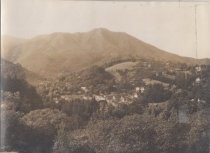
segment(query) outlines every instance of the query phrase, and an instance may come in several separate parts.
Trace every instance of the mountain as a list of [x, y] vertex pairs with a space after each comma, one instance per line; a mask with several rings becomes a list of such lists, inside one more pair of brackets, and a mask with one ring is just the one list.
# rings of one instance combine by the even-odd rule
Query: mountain
[[80, 33], [55, 33], [47, 35], [41, 35], [15, 45], [11, 45], [7, 51], [3, 50], [4, 54], [3, 55], [6, 59], [15, 63], [20, 63], [24, 67], [29, 70], [42, 76], [50, 78], [66, 72], [73, 72], [87, 68], [94, 65], [102, 65], [111, 61], [117, 60], [136, 59], [150, 59], [160, 61], [169, 61], [177, 63], [199, 64], [210, 63], [209, 59], [202, 60], [198, 60], [191, 58], [183, 57], [163, 51], [136, 38], [125, 33], [119, 32], [113, 32], [103, 28], [99, 28], [88, 32]]
[[[1, 108], [4, 112], [4, 118], [0, 117], [0, 122], [6, 125], [7, 131], [3, 137], [6, 141], [3, 145], [3, 151], [14, 151], [24, 153], [57, 153], [64, 152], [109, 153], [113, 152], [118, 153], [161, 153], [165, 152], [170, 153], [180, 152], [185, 153], [209, 153], [209, 118], [210, 98], [209, 94], [210, 84], [210, 65], [189, 65], [193, 64], [201, 64], [209, 61], [208, 59], [198, 60], [168, 53], [134, 38], [125, 33], [113, 32], [103, 29], [98, 29], [85, 33], [76, 33], [72, 34], [60, 33], [40, 36], [20, 42], [16, 40], [10, 41], [11, 45], [4, 55], [5, 58], [16, 62], [15, 64], [1, 58]], [[62, 74], [57, 79], [43, 81], [35, 86], [30, 86], [31, 82], [58, 75], [64, 72], [75, 72], [70, 74]]]

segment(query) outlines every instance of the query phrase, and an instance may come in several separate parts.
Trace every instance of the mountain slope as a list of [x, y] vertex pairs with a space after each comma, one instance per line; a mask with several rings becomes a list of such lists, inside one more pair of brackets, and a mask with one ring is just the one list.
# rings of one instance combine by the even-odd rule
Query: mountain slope
[[28, 112], [31, 110], [33, 110], [41, 107], [42, 103], [41, 97], [37, 94], [36, 89], [25, 80], [26, 78], [25, 79], [26, 73], [25, 75], [26, 70], [19, 64], [14, 64], [3, 59], [1, 59], [1, 65], [0, 63], [1, 69], [1, 73], [0, 75], [1, 79], [0, 83], [2, 92], [1, 94], [2, 98], [1, 104], [4, 104], [6, 109], [10, 109], [12, 110], [24, 112]]
[[8, 35], [3, 35], [1, 38], [1, 42], [2, 46], [1, 44], [1, 49], [3, 52], [2, 51], [2, 56], [4, 57], [7, 56], [5, 57], [10, 57], [13, 56], [9, 53], [14, 53], [9, 50], [11, 50], [22, 43], [26, 41], [26, 39], [18, 38]]
[[26, 68], [31, 71], [46, 77], [54, 77], [62, 73], [67, 72], [71, 72], [80, 70], [89, 67], [93, 65], [101, 65], [115, 59], [121, 60], [125, 59], [134, 58], [134, 59], [143, 58], [157, 60], [177, 62], [193, 64], [207, 61], [196, 60], [192, 58], [181, 57], [174, 54], [168, 53], [148, 44], [137, 39], [125, 33], [117, 32], [113, 32], [106, 29], [99, 28], [85, 33], [55, 33], [48, 35], [44, 35], [35, 37], [24, 42], [18, 45], [11, 47], [5, 54], [5, 58], [16, 63], [20, 63]]

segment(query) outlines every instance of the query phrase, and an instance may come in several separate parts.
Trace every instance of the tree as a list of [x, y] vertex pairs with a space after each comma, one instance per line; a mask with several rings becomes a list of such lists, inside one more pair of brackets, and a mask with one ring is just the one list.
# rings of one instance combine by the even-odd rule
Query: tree
[[172, 91], [166, 90], [165, 90], [163, 85], [161, 84], [155, 84], [153, 85], [149, 85], [145, 92], [144, 91], [143, 99], [144, 99], [143, 101], [147, 103], [156, 102], [162, 102], [169, 99], [170, 98], [172, 93], [170, 92]]

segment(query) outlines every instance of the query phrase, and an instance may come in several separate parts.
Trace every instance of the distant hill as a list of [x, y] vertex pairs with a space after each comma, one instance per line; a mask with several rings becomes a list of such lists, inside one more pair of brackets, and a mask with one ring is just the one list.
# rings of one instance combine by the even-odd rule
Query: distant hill
[[18, 63], [16, 64], [13, 63], [9, 61], [5, 60], [1, 58], [1, 73], [2, 71], [1, 75], [2, 83], [4, 83], [4, 80], [15, 80], [13, 79], [21, 80], [25, 80], [31, 84], [33, 85], [37, 85], [39, 82], [44, 80], [44, 78], [33, 72], [26, 69], [22, 67], [22, 65]]
[[16, 111], [28, 112], [28, 111], [39, 108], [41, 107], [42, 103], [41, 97], [37, 94], [36, 89], [27, 82], [26, 79], [25, 69], [19, 64], [14, 64], [3, 59], [1, 59], [1, 75], [0, 73], [1, 81], [1, 90], [3, 91], [2, 98], [2, 103], [5, 103], [5, 105], [10, 105]]
[[2, 36], [2, 41], [1, 39], [2, 46], [1, 44], [2, 49], [1, 47], [2, 51], [2, 56], [4, 57], [7, 56], [5, 57], [10, 57], [13, 55], [10, 55], [14, 52], [11, 52], [12, 49], [19, 45], [27, 40], [28, 39], [17, 38], [9, 35], [6, 35]]
[[52, 78], [58, 76], [59, 74], [77, 71], [90, 67], [94, 65], [102, 65], [109, 62], [114, 60], [137, 59], [149, 59], [161, 61], [169, 61], [177, 63], [198, 64], [203, 64], [210, 63], [210, 59], [198, 60], [191, 58], [183, 57], [170, 53], [166, 52], [144, 42], [136, 38], [125, 33], [119, 32], [113, 32], [103, 28], [99, 28], [88, 32], [82, 33], [55, 33], [47, 35], [38, 36], [31, 39], [22, 41], [18, 43], [15, 40], [15, 46], [14, 43], [9, 43], [7, 49], [3, 49], [3, 57], [10, 61], [12, 61], [15, 63], [20, 63], [24, 67], [29, 70], [44, 77]]

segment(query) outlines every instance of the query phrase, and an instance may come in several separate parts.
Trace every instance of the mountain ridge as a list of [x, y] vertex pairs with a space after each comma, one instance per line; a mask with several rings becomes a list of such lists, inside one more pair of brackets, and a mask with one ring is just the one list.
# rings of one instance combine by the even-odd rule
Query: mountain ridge
[[188, 57], [183, 57], [175, 54], [169, 53], [149, 44], [142, 41], [124, 32], [113, 32], [107, 29], [103, 28], [98, 28], [87, 32], [68, 33], [58, 32], [47, 35], [43, 35], [34, 37], [25, 41], [10, 47], [7, 51], [3, 50], [4, 54], [4, 58], [15, 63], [20, 63], [24, 67], [29, 70], [43, 76], [53, 77], [57, 74], [76, 71], [92, 66], [96, 64], [101, 65], [104, 63], [108, 62], [112, 59], [121, 59], [136, 58], [134, 59], [142, 58], [151, 59], [161, 61], [171, 61], [176, 63], [199, 64], [210, 64], [210, 59], [195, 59]]

